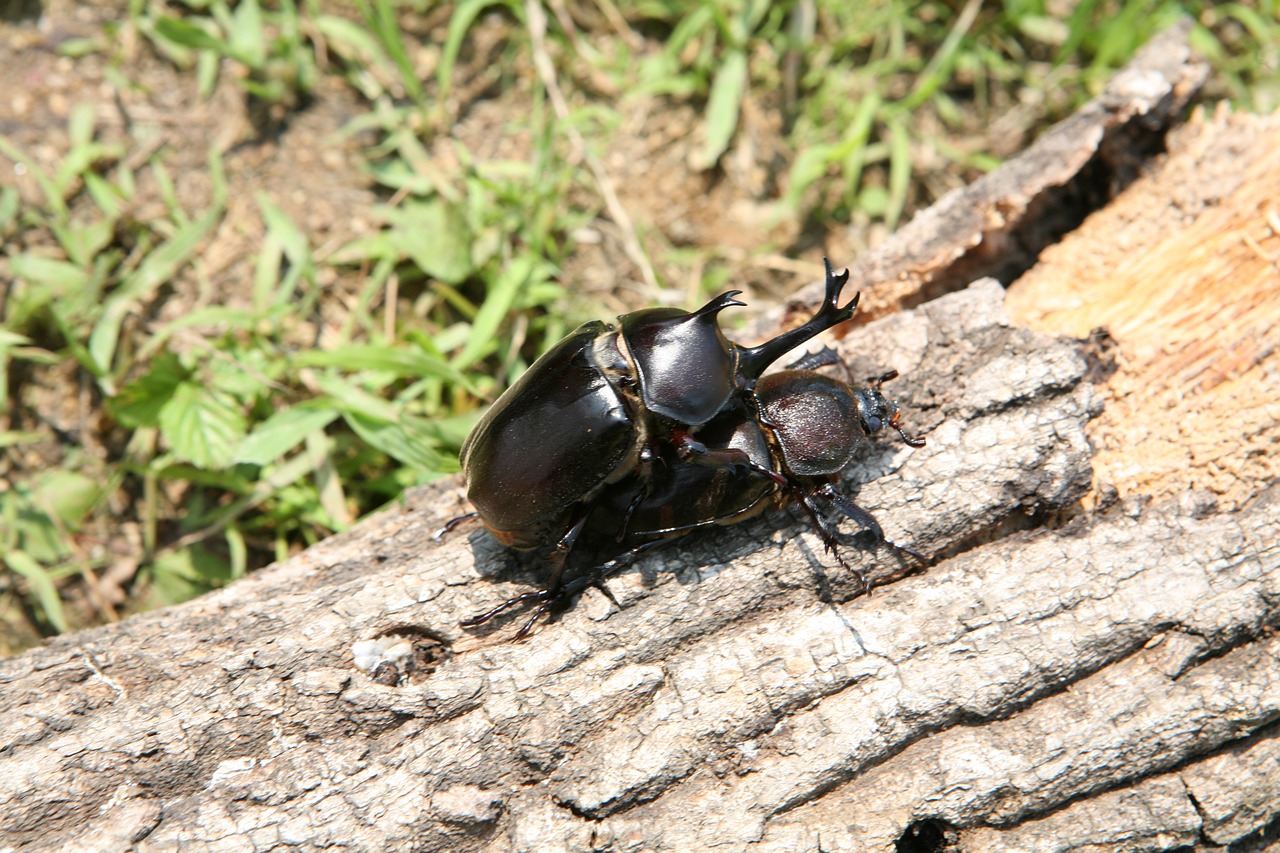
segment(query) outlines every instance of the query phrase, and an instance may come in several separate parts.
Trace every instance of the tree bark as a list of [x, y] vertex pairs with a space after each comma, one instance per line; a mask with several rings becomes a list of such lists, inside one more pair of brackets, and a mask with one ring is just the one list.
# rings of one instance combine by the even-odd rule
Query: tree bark
[[[0, 847], [24, 850], [344, 848], [364, 850], [1083, 850], [1260, 849], [1280, 830], [1280, 553], [1275, 476], [1280, 368], [1274, 329], [1280, 304], [1280, 117], [1201, 116], [1168, 138], [1168, 153], [1145, 163], [1116, 198], [1037, 256], [1008, 290], [990, 277], [960, 288], [970, 270], [1011, 276], [1000, 239], [1064, 221], [1049, 187], [1071, 186], [1073, 199], [1116, 190], [1116, 174], [1086, 164], [1129, 161], [1180, 111], [1202, 73], [1176, 32], [1152, 45], [1084, 115], [1093, 117], [1073, 154], [1063, 140], [1082, 133], [1079, 115], [1027, 153], [1061, 166], [1052, 175], [1016, 160], [980, 188], [988, 212], [976, 233], [962, 199], [945, 200], [855, 270], [855, 283], [900, 282], [886, 301], [918, 305], [853, 331], [837, 345], [857, 376], [902, 370], [890, 387], [926, 448], [879, 444], [847, 472], [845, 491], [875, 513], [890, 538], [936, 559], [925, 571], [850, 534], [845, 553], [878, 583], [870, 597], [835, 567], [807, 523], [785, 511], [665, 545], [608, 583], [621, 608], [594, 590], [523, 643], [509, 641], [520, 617], [468, 632], [458, 622], [540, 582], [536, 574], [513, 571], [489, 534], [473, 528], [436, 544], [431, 531], [465, 508], [457, 482], [415, 490], [402, 508], [386, 511], [288, 561], [186, 605], [58, 639], [0, 664]], [[929, 249], [905, 258], [901, 248], [925, 230]]]

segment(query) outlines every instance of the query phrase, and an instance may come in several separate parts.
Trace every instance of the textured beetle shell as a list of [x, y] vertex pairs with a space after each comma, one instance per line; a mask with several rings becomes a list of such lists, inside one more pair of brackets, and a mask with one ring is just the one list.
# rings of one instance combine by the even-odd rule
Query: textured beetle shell
[[758, 384], [756, 391], [764, 418], [780, 445], [786, 468], [797, 476], [819, 476], [837, 473], [848, 464], [859, 444], [867, 439], [855, 413], [859, 410], [853, 390], [844, 383], [822, 374], [806, 370], [788, 370], [764, 376]]

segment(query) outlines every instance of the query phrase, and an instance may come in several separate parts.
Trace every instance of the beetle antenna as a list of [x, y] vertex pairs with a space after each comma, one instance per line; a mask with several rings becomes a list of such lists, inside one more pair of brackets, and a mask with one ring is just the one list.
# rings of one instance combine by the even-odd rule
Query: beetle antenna
[[[896, 410], [888, 424], [895, 430], [906, 444], [913, 448], [919, 448], [926, 445], [926, 439], [922, 436], [910, 436], [901, 424], [901, 412]], [[875, 391], [880, 392], [884, 383], [896, 379], [899, 375], [898, 370], [889, 370], [871, 381]]]
[[925, 446], [927, 442], [924, 436], [912, 436], [907, 433], [900, 423], [901, 419], [901, 412], [897, 411], [890, 421], [890, 426], [892, 426], [906, 444], [913, 448], [919, 448]]
[[848, 269], [837, 276], [828, 258], [824, 258], [826, 273], [826, 293], [821, 307], [810, 320], [798, 328], [785, 332], [757, 347], [738, 349], [739, 356], [737, 373], [750, 384], [754, 383], [767, 367], [783, 355], [824, 331], [851, 319], [860, 300], [860, 292], [843, 308], [837, 306], [837, 301], [844, 286], [849, 278]]

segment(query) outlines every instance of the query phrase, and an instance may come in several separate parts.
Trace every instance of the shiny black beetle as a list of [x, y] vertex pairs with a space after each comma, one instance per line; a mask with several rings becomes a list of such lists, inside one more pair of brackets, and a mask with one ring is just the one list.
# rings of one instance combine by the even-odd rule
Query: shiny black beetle
[[[821, 498], [885, 542], [876, 519], [836, 491], [831, 483], [869, 436], [890, 425], [914, 448], [925, 442], [902, 431], [897, 405], [883, 397], [879, 384], [897, 374], [888, 374], [868, 388], [856, 388], [812, 369], [835, 362], [829, 353], [804, 358], [791, 369], [762, 377], [761, 372], [785, 353], [853, 316], [858, 296], [842, 309], [836, 304], [849, 273], [836, 275], [827, 261], [826, 295], [812, 320], [755, 348], [743, 348], [725, 339], [716, 319], [740, 291], [725, 292], [694, 313], [655, 307], [621, 316], [616, 327], [599, 321], [584, 324], [541, 357], [483, 416], [462, 446], [461, 460], [469, 497], [485, 525], [501, 543], [517, 549], [545, 551], [549, 570], [548, 588], [516, 598], [463, 624], [475, 626], [524, 601], [540, 604], [518, 635], [524, 636], [542, 614], [592, 585], [603, 588], [603, 577], [652, 544], [707, 526], [740, 522], [771, 506], [799, 501], [840, 563], [834, 528], [817, 502]], [[594, 563], [570, 583], [561, 582], [567, 556], [584, 542]]]

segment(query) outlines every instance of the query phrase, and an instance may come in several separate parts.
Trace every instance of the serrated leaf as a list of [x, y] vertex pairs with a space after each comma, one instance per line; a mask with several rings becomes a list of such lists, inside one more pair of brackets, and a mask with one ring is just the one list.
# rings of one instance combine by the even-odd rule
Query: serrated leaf
[[190, 372], [182, 366], [178, 357], [172, 353], [165, 353], [153, 359], [146, 373], [124, 386], [117, 395], [106, 402], [108, 410], [122, 426], [132, 429], [158, 426], [161, 409], [170, 401], [179, 385], [190, 376]]
[[217, 394], [201, 385], [184, 381], [177, 386], [171, 398], [159, 411], [159, 423], [162, 435], [170, 446], [175, 458], [203, 468], [216, 469], [224, 468], [233, 463], [235, 451], [245, 436], [246, 424], [242, 413]]
[[301, 406], [295, 407], [278, 412], [260, 424], [241, 442], [234, 455], [234, 462], [264, 465], [277, 460], [304, 440], [312, 433], [323, 429], [340, 416], [337, 409]]

